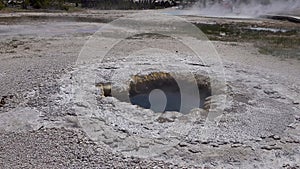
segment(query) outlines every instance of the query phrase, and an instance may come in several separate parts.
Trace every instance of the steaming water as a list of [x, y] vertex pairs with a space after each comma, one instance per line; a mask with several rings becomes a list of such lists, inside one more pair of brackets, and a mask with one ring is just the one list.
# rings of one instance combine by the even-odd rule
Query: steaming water
[[247, 29], [258, 31], [267, 31], [275, 33], [279, 32], [284, 33], [288, 31], [289, 30], [282, 29], [270, 28], [256, 27], [251, 27]]
[[263, 0], [253, 0], [247, 4], [243, 3], [237, 4], [239, 3], [229, 3], [232, 1], [228, 0], [227, 1], [230, 5], [221, 4], [217, 3], [212, 4], [207, 0], [207, 4], [206, 7], [203, 7], [203, 3], [201, 3], [201, 0], [198, 0], [199, 2], [189, 9], [173, 11], [171, 14], [180, 15], [197, 15], [213, 17], [218, 17], [241, 18], [254, 18], [258, 17], [262, 15], [271, 14], [286, 14], [296, 12], [300, 13], [300, 0], [271, 0], [270, 4], [262, 4], [261, 1]]

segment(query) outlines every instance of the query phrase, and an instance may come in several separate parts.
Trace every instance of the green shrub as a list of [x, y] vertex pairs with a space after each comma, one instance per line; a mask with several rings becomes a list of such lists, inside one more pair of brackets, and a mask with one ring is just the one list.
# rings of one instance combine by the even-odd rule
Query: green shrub
[[55, 9], [68, 10], [70, 6], [66, 5], [64, 0], [29, 0], [30, 2], [30, 4], [33, 8], [38, 9]]
[[27, 9], [28, 7], [29, 5], [30, 7], [30, 0], [24, 0], [22, 7], [23, 9]]
[[60, 8], [62, 10], [68, 11], [70, 8], [70, 6], [66, 5], [61, 5]]
[[0, 1], [0, 9], [1, 11], [4, 7], [5, 9], [5, 5], [3, 1], [1, 0]]
[[49, 1], [50, 0], [30, 0], [30, 3], [33, 8], [38, 9], [44, 8], [48, 8], [50, 4]]

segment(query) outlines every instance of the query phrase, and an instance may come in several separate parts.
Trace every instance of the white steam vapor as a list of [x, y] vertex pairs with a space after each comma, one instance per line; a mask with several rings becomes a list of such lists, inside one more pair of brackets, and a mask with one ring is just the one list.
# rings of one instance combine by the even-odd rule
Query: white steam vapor
[[262, 15], [271, 14], [277, 14], [288, 13], [292, 11], [298, 11], [298, 14], [300, 14], [300, 0], [271, 0], [267, 3], [262, 3], [263, 0], [252, 0], [251, 2], [245, 3], [240, 0], [221, 0], [216, 2], [207, 0], [199, 0], [192, 8], [183, 11], [183, 15], [202, 15], [206, 16], [227, 17], [246, 17], [244, 18], [257, 17]]

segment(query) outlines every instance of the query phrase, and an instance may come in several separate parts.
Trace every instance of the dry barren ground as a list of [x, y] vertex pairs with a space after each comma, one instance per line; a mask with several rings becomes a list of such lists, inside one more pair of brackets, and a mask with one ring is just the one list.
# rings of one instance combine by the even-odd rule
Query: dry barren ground
[[[198, 39], [190, 39], [189, 35], [181, 35], [192, 45], [201, 47], [202, 54], [211, 52], [220, 57], [218, 61], [223, 69], [226, 89], [223, 93], [215, 93], [209, 103], [210, 109], [199, 108], [185, 114], [172, 111], [163, 113], [157, 113], [128, 103], [120, 97], [102, 97], [104, 91], [91, 84], [82, 87], [80, 82], [85, 82], [85, 75], [91, 73], [97, 75], [94, 81], [98, 84], [113, 83], [121, 92], [134, 93], [139, 91], [127, 89], [129, 85], [139, 85], [134, 83], [127, 84], [133, 75], [147, 76], [153, 72], [169, 72], [188, 69], [202, 81], [215, 65], [209, 62], [203, 63], [193, 57], [194, 53], [177, 39], [159, 35], [139, 32], [138, 36], [132, 36], [115, 45], [104, 60], [88, 60], [85, 52], [95, 50], [100, 53], [107, 50], [120, 32], [131, 30], [130, 23], [142, 22], [132, 17], [126, 18], [124, 26], [116, 24], [103, 31], [104, 41], [100, 41], [100, 46], [83, 47], [93, 34], [112, 20], [134, 13], [133, 11], [87, 11], [79, 13], [17, 13], [0, 15], [0, 138], [0, 168], [300, 168], [300, 89], [299, 24], [265, 19], [222, 19], [187, 16], [183, 18], [199, 27], [213, 41], [198, 45]], [[214, 111], [214, 99], [222, 99], [223, 107], [215, 110], [221, 114], [217, 124], [213, 122], [206, 123], [207, 114]], [[154, 22], [160, 25], [173, 21], [158, 15], [153, 16], [160, 18]], [[149, 20], [142, 20], [146, 25], [154, 12], [145, 10]], [[276, 28], [284, 31], [271, 30], [248, 29], [261, 28]], [[162, 81], [166, 77], [158, 73], [158, 79]], [[165, 63], [163, 70], [160, 63]], [[81, 92], [89, 95], [84, 97]], [[76, 89], [82, 90], [76, 94]]]

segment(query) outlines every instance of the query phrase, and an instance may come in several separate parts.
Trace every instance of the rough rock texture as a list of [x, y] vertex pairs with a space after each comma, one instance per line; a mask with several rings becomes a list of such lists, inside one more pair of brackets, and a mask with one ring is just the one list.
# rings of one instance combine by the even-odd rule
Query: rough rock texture
[[[130, 104], [128, 100], [117, 95], [126, 96], [132, 75], [146, 75], [154, 71], [176, 72], [187, 69], [195, 74], [209, 76], [214, 65], [200, 62], [187, 46], [183, 46], [176, 39], [150, 34], [144, 34], [126, 39], [117, 45], [99, 62], [78, 62], [78, 56], [82, 46], [93, 32], [103, 25], [92, 23], [54, 21], [44, 26], [38, 20], [33, 22], [3, 22], [8, 25], [0, 25], [0, 60], [0, 76], [1, 80], [0, 99], [0, 168], [145, 168], [198, 168], [299, 168], [300, 150], [300, 108], [298, 103], [300, 97], [299, 60], [285, 60], [260, 54], [252, 44], [242, 43], [212, 42], [212, 48], [205, 48], [199, 44], [204, 54], [214, 48], [219, 52], [226, 82], [226, 90], [216, 90], [212, 97], [206, 99], [210, 112], [197, 107], [186, 114], [175, 112], [156, 113]], [[100, 82], [112, 82], [112, 97], [101, 97], [101, 90], [95, 85]], [[210, 114], [222, 112], [217, 121], [207, 121]], [[106, 39], [99, 48], [99, 52], [113, 41]], [[83, 83], [85, 79], [83, 75], [90, 75], [94, 80]], [[216, 89], [225, 87], [218, 82], [214, 82]], [[118, 17], [122, 12], [114, 11]], [[97, 13], [91, 13], [92, 17], [97, 17]], [[192, 38], [185, 41], [196, 42]], [[158, 63], [165, 63], [164, 68]], [[46, 26], [49, 32], [43, 31]], [[162, 50], [152, 50], [158, 47]], [[191, 16], [192, 20], [198, 19]], [[77, 65], [73, 65], [77, 60]]]

